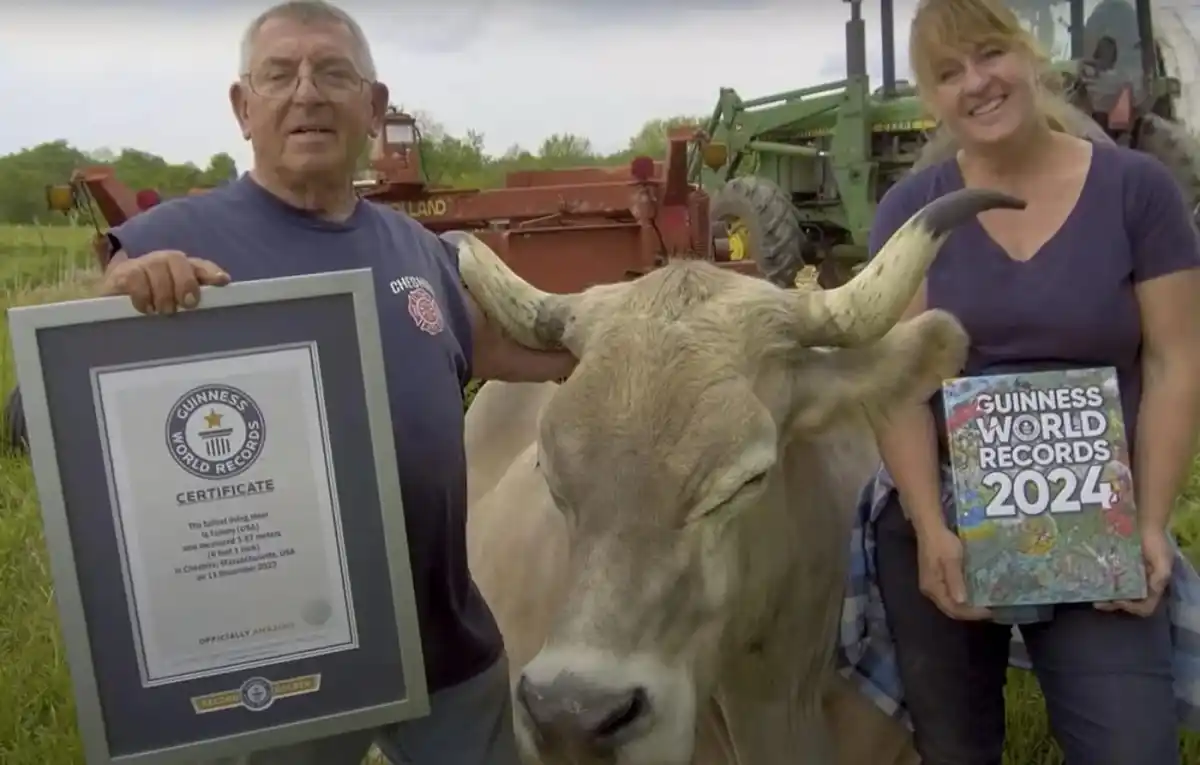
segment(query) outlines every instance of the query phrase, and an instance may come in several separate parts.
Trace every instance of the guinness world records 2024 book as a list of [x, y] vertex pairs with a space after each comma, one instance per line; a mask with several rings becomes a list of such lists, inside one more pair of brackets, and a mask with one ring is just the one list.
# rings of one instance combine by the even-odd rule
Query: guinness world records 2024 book
[[1143, 598], [1147, 592], [1130, 465], [1116, 369], [1108, 367], [958, 378], [944, 382], [943, 391], [957, 531], [963, 543], [965, 576], [970, 604], [987, 607], [1014, 607]]

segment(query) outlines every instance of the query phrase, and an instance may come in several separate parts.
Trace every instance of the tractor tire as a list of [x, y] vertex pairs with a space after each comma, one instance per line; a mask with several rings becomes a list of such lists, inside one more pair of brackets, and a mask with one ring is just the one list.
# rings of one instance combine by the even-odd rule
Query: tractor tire
[[1156, 114], [1150, 113], [1142, 117], [1136, 138], [1136, 148], [1155, 157], [1169, 169], [1179, 183], [1194, 220], [1200, 225], [1197, 213], [1200, 213], [1200, 144], [1183, 125], [1172, 122]]
[[2, 450], [14, 454], [23, 454], [28, 452], [29, 443], [27, 429], [20, 388], [16, 386], [9, 394], [5, 403], [3, 415], [3, 441]]
[[745, 176], [732, 179], [713, 195], [710, 204], [710, 220], [716, 228], [725, 221], [738, 221], [746, 230], [746, 257], [752, 258], [768, 281], [780, 287], [793, 288], [798, 274], [804, 266], [802, 255], [803, 235], [790, 198], [779, 186], [767, 179], [753, 176]]

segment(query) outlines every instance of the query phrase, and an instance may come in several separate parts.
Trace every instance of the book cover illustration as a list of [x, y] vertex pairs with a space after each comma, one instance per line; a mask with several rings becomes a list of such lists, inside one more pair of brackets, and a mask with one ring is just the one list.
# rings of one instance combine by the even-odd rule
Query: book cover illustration
[[1143, 598], [1147, 592], [1117, 373], [1112, 367], [959, 378], [944, 382], [943, 391], [958, 533], [963, 542], [966, 582], [970, 604], [988, 607], [1025, 606]]

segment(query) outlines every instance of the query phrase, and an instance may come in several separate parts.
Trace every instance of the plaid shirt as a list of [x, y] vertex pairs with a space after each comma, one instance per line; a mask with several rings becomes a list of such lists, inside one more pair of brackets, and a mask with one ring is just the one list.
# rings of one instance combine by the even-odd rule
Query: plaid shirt
[[[838, 670], [882, 710], [911, 729], [912, 725], [904, 703], [904, 694], [898, 671], [893, 642], [888, 630], [875, 567], [875, 522], [894, 488], [890, 477], [882, 467], [863, 489], [854, 520], [848, 585], [843, 607], [838, 655]], [[1200, 732], [1200, 577], [1187, 559], [1178, 551], [1168, 594], [1174, 646], [1174, 677], [1178, 711], [1181, 726]], [[1020, 631], [1014, 626], [1009, 665], [1024, 669], [1031, 668]], [[943, 480], [943, 508], [953, 507], [948, 480]]]

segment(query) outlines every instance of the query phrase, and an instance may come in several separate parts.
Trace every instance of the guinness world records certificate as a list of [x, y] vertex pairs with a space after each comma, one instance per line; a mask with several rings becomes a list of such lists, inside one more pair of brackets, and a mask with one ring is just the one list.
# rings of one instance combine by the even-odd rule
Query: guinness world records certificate
[[9, 309], [10, 332], [59, 616], [75, 699], [75, 720], [88, 765], [192, 765], [378, 727], [426, 715], [429, 708], [375, 294], [385, 275], [364, 269], [203, 287], [200, 307], [168, 316], [139, 315], [126, 298], [104, 298]]
[[317, 347], [306, 345], [243, 350], [233, 354], [94, 370], [94, 388], [121, 556], [142, 681], [146, 687], [259, 667], [358, 647], [329, 443]]

